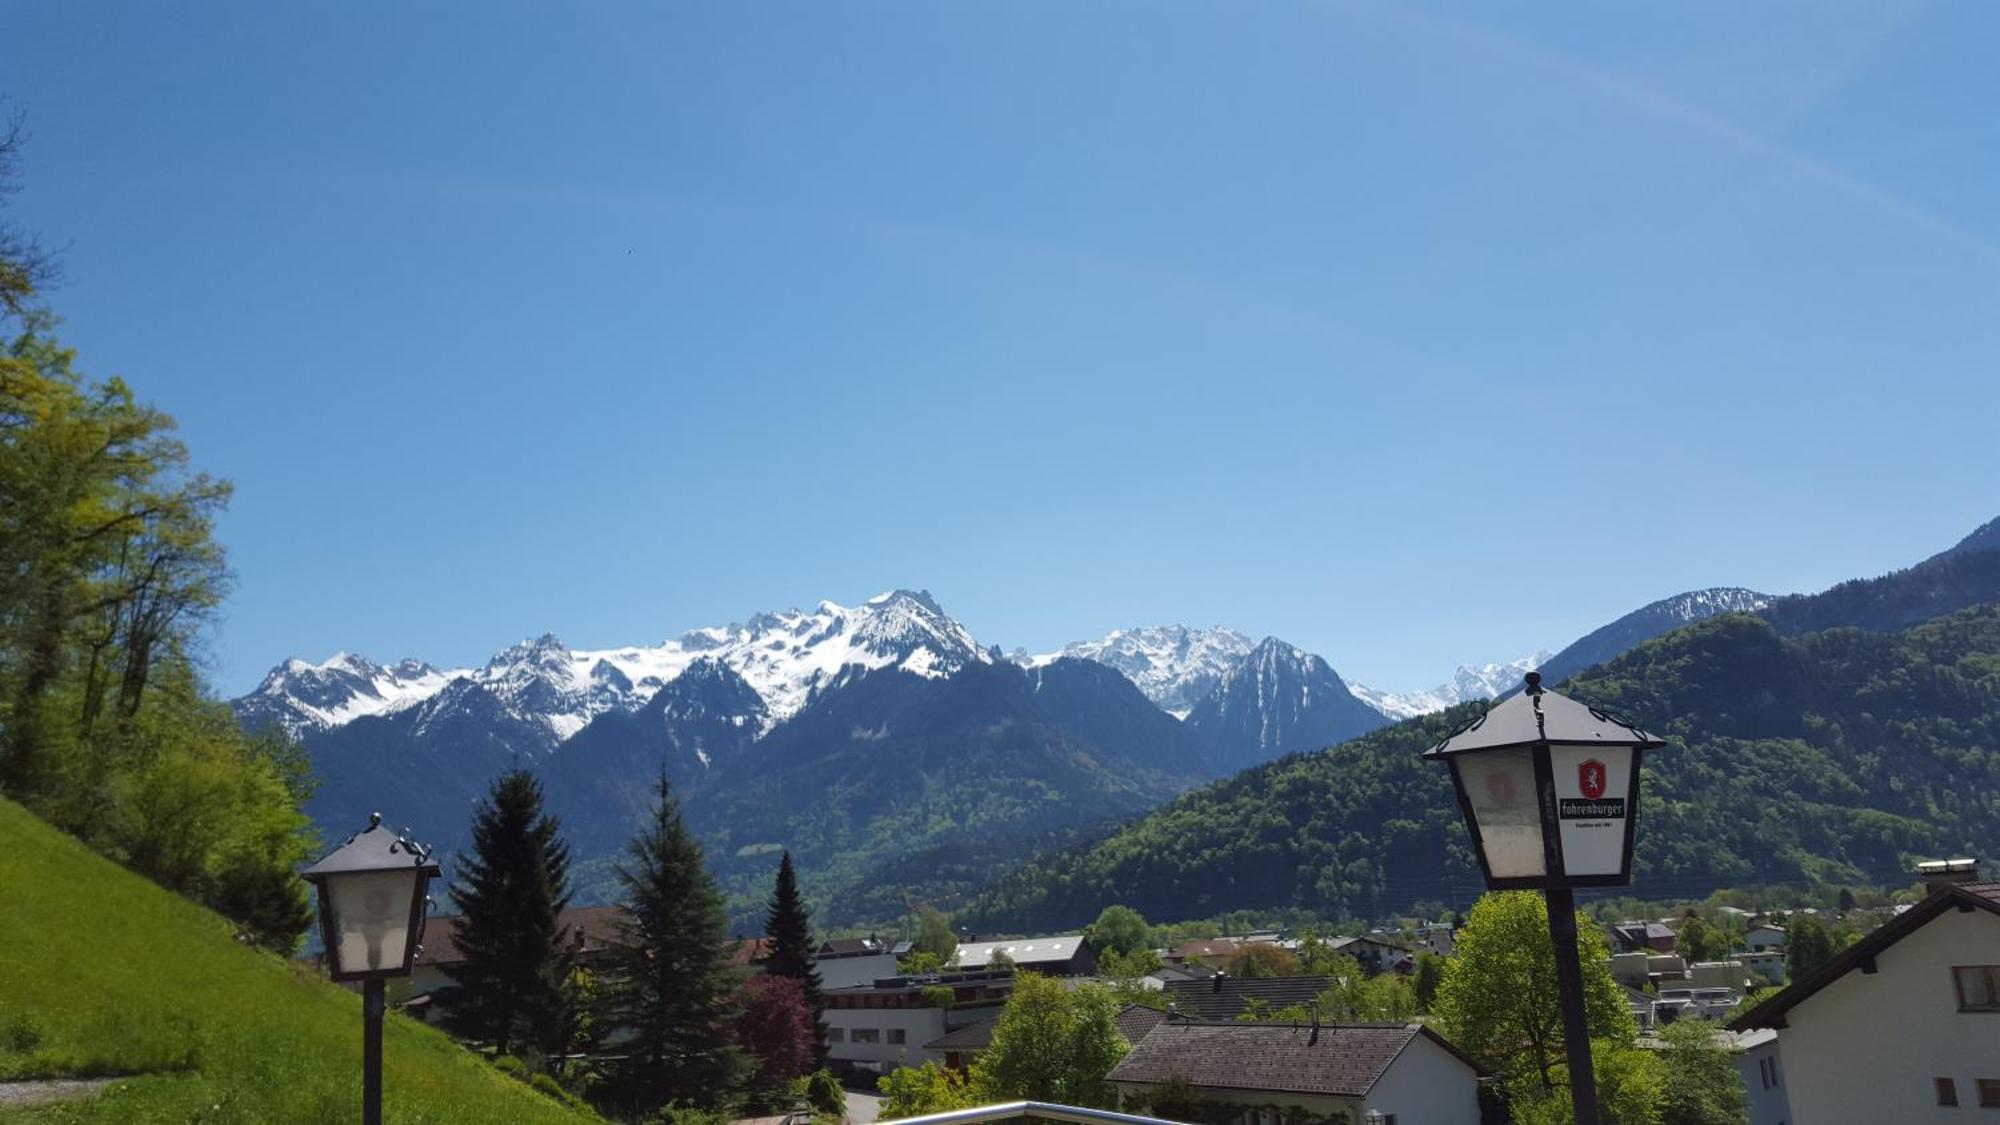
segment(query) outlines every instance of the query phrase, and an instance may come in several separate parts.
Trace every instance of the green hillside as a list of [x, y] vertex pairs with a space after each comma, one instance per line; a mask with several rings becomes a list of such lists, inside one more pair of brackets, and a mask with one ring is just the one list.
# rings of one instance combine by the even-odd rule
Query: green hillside
[[[2000, 834], [2000, 606], [1965, 610], [1895, 634], [1842, 629], [1788, 636], [1759, 616], [1727, 615], [1667, 634], [1560, 686], [1567, 695], [1629, 715], [1674, 745], [1648, 757], [1633, 893], [1658, 896], [1698, 894], [1729, 883], [1900, 883], [1913, 856], [1990, 855]], [[1197, 790], [1087, 846], [1054, 853], [1005, 878], [972, 904], [965, 920], [977, 928], [1040, 930], [1086, 923], [1108, 902], [1128, 902], [1156, 921], [1209, 916], [1232, 910], [1301, 909], [1324, 915], [1382, 916], [1421, 900], [1465, 901], [1480, 885], [1444, 771], [1416, 755], [1485, 704], [1473, 704], [1398, 725], [1323, 751], [1292, 756]]]
[[[360, 1119], [360, 998], [280, 958], [240, 944], [224, 919], [113, 864], [4, 799], [0, 799], [0, 1079], [138, 1073], [91, 1100], [0, 1114], [0, 1120], [83, 1122], [346, 1122]], [[397, 1122], [576, 1122], [591, 1120], [510, 1079], [431, 1029], [392, 1014], [385, 1032], [385, 1119]]]

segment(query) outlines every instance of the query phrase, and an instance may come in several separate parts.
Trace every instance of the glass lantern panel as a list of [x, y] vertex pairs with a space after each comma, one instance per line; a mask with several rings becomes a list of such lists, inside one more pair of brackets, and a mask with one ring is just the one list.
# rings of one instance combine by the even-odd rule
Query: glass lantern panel
[[1541, 821], [1531, 750], [1524, 747], [1506, 750], [1467, 753], [1451, 759], [1471, 807], [1491, 877], [1513, 879], [1547, 874]]
[[404, 869], [340, 874], [327, 879], [332, 912], [335, 964], [344, 974], [402, 967], [411, 938], [410, 923], [419, 876], [415, 867]]
[[1550, 752], [1565, 870], [1568, 875], [1598, 876], [1627, 874], [1625, 846], [1632, 766], [1634, 752], [1631, 747], [1551, 745]]

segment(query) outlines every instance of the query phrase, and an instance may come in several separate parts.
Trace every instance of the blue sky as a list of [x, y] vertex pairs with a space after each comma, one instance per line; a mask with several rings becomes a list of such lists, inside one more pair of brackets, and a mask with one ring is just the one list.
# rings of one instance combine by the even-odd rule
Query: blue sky
[[1224, 623], [1304, 644], [1364, 683], [1416, 689], [1469, 662], [1554, 647], [1650, 599], [1712, 583], [1794, 592], [1909, 564], [2000, 513], [2000, 69], [1990, 65], [2000, 12], [1983, 5], [1380, 6], [1365, 4], [349, 5], [0, 3], [0, 91], [27, 110], [33, 138], [13, 218], [70, 249], [55, 306], [88, 371], [122, 375], [180, 419], [197, 461], [239, 488], [223, 531], [240, 581], [212, 641], [216, 684], [234, 694], [284, 656], [352, 651], [465, 663], [545, 629], [582, 648], [650, 640], [768, 608], [927, 586], [984, 641], [1041, 648], [1131, 623]]

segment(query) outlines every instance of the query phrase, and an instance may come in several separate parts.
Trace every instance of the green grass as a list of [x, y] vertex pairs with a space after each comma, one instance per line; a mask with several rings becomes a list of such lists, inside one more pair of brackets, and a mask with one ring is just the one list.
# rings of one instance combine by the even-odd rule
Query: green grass
[[[0, 798], [0, 1079], [133, 1074], [94, 1099], [0, 1114], [4, 1122], [344, 1123], [360, 1119], [360, 998], [289, 962], [238, 944], [223, 919], [98, 856], [13, 803]], [[393, 1013], [385, 1029], [385, 1120], [398, 1123], [579, 1122], [593, 1120], [508, 1077], [433, 1030]]]

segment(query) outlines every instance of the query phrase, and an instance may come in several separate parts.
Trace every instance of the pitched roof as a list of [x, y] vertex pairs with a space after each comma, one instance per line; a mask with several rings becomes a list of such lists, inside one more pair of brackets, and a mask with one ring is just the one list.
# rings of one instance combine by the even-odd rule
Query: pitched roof
[[1331, 1024], [1315, 1026], [1253, 1022], [1217, 1022], [1172, 1020], [1159, 1023], [1106, 1076], [1113, 1082], [1158, 1084], [1180, 1079], [1197, 1088], [1271, 1091], [1286, 1093], [1355, 1097], [1364, 1096], [1417, 1036], [1428, 1037], [1478, 1075], [1480, 1069], [1442, 1037], [1418, 1024]]
[[[558, 924], [565, 937], [580, 952], [598, 951], [621, 943], [624, 908], [616, 905], [569, 908], [558, 914]], [[465, 959], [456, 942], [457, 930], [461, 920], [458, 915], [429, 918], [424, 933], [420, 953], [414, 964], [421, 965], [448, 966], [462, 963]], [[581, 945], [574, 944], [581, 937]]]
[[1058, 935], [1058, 936], [961, 943], [958, 947], [956, 965], [962, 969], [975, 969], [989, 965], [996, 951], [1002, 952], [1017, 965], [1030, 965], [1069, 961], [1076, 957], [1085, 940], [1082, 934]]
[[764, 937], [749, 939], [737, 939], [725, 946], [725, 952], [732, 967], [743, 968], [766, 961], [770, 956], [772, 940]]
[[1949, 909], [1968, 911], [1978, 909], [2000, 915], [2000, 883], [1957, 884], [1940, 888], [1919, 903], [1875, 929], [1817, 969], [1800, 977], [1785, 989], [1727, 1025], [1731, 1030], [1744, 1031], [1756, 1028], [1783, 1028], [1788, 1011], [1852, 970], [1872, 964], [1875, 956]]
[[1187, 941], [1169, 951], [1169, 957], [1184, 960], [1207, 957], [1229, 958], [1239, 952], [1245, 943], [1235, 938], [1218, 938], [1216, 939], [1199, 939]]
[[[990, 1047], [992, 1032], [997, 1023], [998, 1015], [980, 1021], [954, 1030], [925, 1044], [925, 1049], [943, 1051], [981, 1051]], [[1117, 1014], [1116, 1021], [1119, 1030], [1129, 1043], [1136, 1044], [1154, 1027], [1166, 1018], [1164, 1012], [1137, 1004], [1128, 1004]]]
[[1219, 980], [1213, 977], [1188, 981], [1166, 981], [1163, 990], [1167, 999], [1176, 1005], [1181, 1015], [1202, 1019], [1233, 1020], [1243, 1014], [1252, 998], [1260, 1000], [1269, 1012], [1296, 1005], [1308, 1006], [1333, 983], [1330, 977], [1308, 976], [1265, 978], [1233, 978], [1224, 976]]
[[816, 958], [837, 958], [889, 953], [891, 949], [889, 944], [873, 937], [864, 938], [835, 938], [823, 942], [816, 954]]

